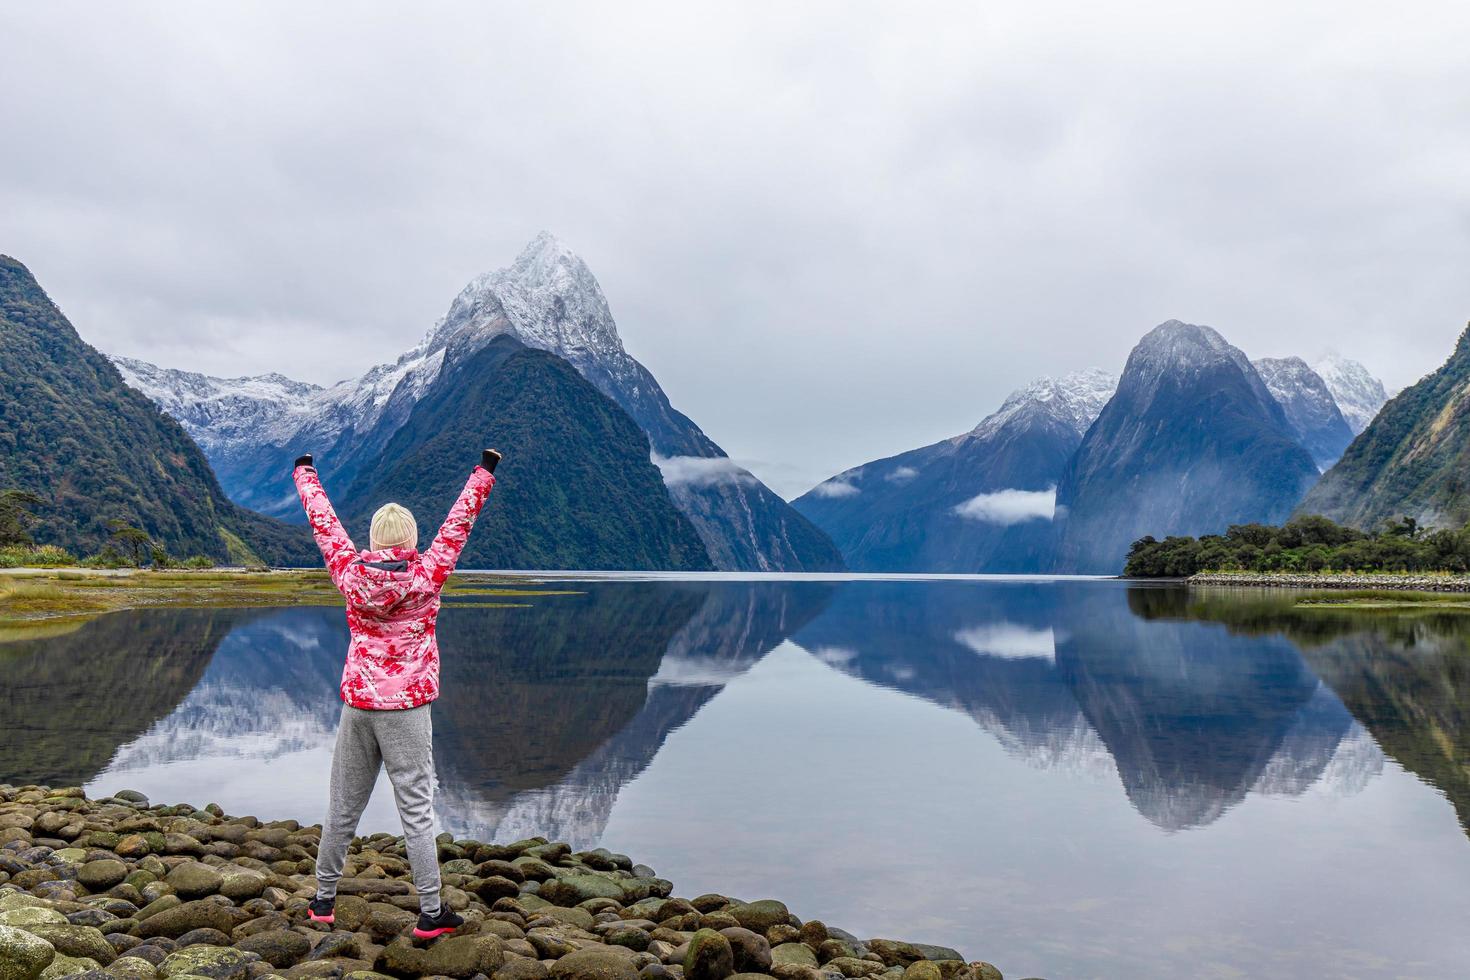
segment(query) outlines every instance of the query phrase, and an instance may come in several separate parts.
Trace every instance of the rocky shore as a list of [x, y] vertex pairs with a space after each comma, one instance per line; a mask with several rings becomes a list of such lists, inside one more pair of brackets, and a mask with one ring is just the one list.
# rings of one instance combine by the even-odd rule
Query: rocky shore
[[80, 788], [0, 785], [0, 980], [189, 980], [452, 978], [456, 980], [810, 980], [1002, 980], [998, 969], [950, 949], [881, 938], [863, 940], [816, 920], [801, 921], [776, 899], [745, 901], [717, 894], [678, 899], [671, 883], [625, 856], [602, 849], [582, 852], [539, 838], [501, 844], [439, 836], [445, 902], [468, 920], [458, 933], [425, 943], [410, 938], [417, 907], [401, 838], [381, 834], [355, 840], [339, 893], [333, 927], [307, 921], [306, 906], [314, 894], [313, 868], [320, 827], [224, 815], [218, 806], [154, 805], [136, 791], [89, 801]]
[[1302, 589], [1357, 590], [1385, 590], [1427, 592], [1470, 592], [1470, 575], [1448, 574], [1335, 573], [1331, 574], [1296, 573], [1233, 573], [1207, 572], [1189, 577], [1186, 581], [1191, 585], [1258, 587], [1280, 587]]

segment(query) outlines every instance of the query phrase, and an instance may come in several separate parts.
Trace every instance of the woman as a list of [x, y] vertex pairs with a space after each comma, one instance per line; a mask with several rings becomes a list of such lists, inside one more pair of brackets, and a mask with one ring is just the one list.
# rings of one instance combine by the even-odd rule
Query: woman
[[411, 512], [395, 503], [385, 504], [372, 516], [369, 551], [359, 552], [343, 528], [326, 495], [309, 454], [296, 459], [294, 481], [332, 581], [346, 599], [346, 615], [351, 638], [340, 688], [343, 705], [330, 778], [329, 803], [316, 865], [317, 893], [307, 912], [312, 921], [333, 924], [336, 890], [356, 828], [380, 769], [386, 766], [400, 817], [421, 913], [412, 935], [425, 939], [453, 932], [464, 920], [440, 904], [440, 877], [433, 828], [433, 775], [430, 704], [438, 695], [439, 661], [435, 632], [442, 586], [452, 571], [494, 483], [493, 471], [502, 456], [487, 448], [427, 552], [417, 551], [417, 527]]

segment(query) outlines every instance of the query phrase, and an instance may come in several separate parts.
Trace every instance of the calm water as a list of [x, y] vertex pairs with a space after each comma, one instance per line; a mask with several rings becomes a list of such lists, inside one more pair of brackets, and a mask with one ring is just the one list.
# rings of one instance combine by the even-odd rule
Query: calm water
[[[854, 932], [948, 943], [1017, 977], [1465, 976], [1470, 944], [1470, 617], [1292, 611], [1280, 596], [1198, 597], [1177, 589], [1075, 581], [663, 581], [536, 583], [577, 594], [461, 599], [442, 614], [443, 694], [434, 711], [440, 818], [446, 829], [490, 840], [541, 833], [582, 846], [600, 842], [652, 865], [688, 896], [712, 889], [748, 899], [770, 896]], [[159, 801], [220, 802], [229, 812], [320, 819], [346, 639], [340, 608], [157, 610], [112, 614], [60, 638], [0, 644], [0, 780], [84, 782], [94, 794], [135, 787]], [[381, 784], [363, 828], [397, 829], [390, 798]]]

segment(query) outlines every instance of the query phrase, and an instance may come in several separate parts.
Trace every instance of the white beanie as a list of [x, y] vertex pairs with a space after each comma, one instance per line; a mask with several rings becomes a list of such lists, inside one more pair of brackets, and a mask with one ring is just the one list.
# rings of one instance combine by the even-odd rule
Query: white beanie
[[388, 503], [377, 510], [372, 518], [370, 533], [370, 549], [375, 551], [383, 549], [396, 547], [413, 549], [417, 546], [418, 534], [416, 522], [410, 511], [396, 503]]

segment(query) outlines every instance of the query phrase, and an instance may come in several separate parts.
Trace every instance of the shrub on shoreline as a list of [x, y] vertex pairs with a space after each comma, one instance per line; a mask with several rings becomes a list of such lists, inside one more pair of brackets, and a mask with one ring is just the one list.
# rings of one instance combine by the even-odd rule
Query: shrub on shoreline
[[40, 546], [15, 546], [0, 548], [0, 568], [37, 567], [59, 567], [77, 564], [75, 557], [65, 550], [53, 545]]
[[1223, 535], [1171, 536], [1161, 541], [1149, 535], [1133, 543], [1123, 573], [1131, 577], [1187, 577], [1204, 571], [1313, 573], [1320, 572], [1413, 573], [1470, 571], [1470, 528], [1425, 530], [1412, 518], [1404, 518], [1370, 534], [1318, 516], [1297, 518], [1279, 527], [1258, 524], [1232, 525]]

